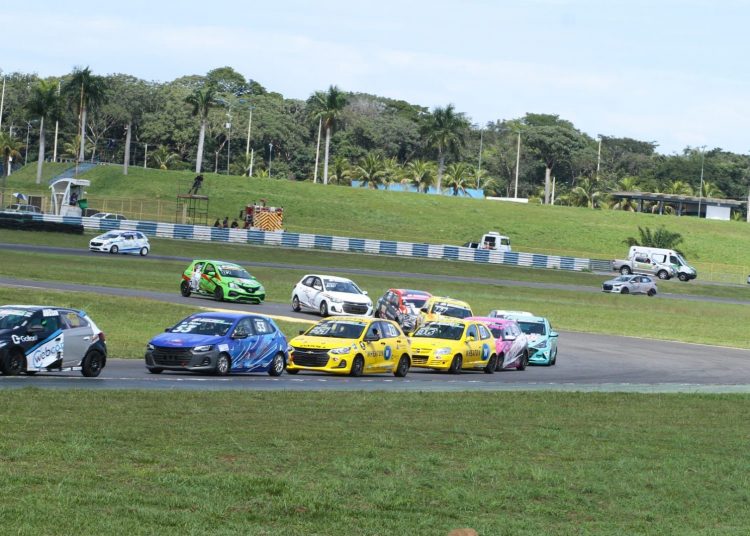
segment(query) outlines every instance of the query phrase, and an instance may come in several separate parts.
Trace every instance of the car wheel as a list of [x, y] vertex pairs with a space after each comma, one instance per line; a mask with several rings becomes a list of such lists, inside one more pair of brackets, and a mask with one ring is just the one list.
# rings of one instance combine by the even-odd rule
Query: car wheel
[[657, 273], [657, 277], [662, 280], [667, 280], [669, 279], [669, 275], [666, 270], [661, 270]]
[[140, 254], [141, 256], [145, 256], [147, 255], [149, 251], [147, 247], [146, 248], [145, 246], [140, 249]]
[[679, 273], [678, 275], [678, 279], [683, 282], [687, 282], [689, 279], [686, 273]]
[[148, 368], [148, 372], [152, 374], [161, 374], [163, 371], [163, 369], [154, 367], [155, 368]]
[[223, 353], [218, 356], [216, 363], [214, 372], [218, 376], [224, 376], [228, 375], [231, 365], [230, 359], [228, 355]]
[[405, 377], [409, 371], [410, 365], [410, 360], [407, 355], [403, 355], [400, 359], [398, 365], [394, 371], [394, 376], [399, 377]]
[[295, 375], [299, 373], [299, 370], [295, 369], [287, 369], [287, 374]]
[[517, 365], [516, 369], [521, 371], [525, 370], [528, 364], [528, 360], [529, 356], [527, 351], [524, 351], [524, 352], [521, 356]]
[[294, 312], [300, 312], [301, 309], [299, 300], [297, 296], [295, 295], [292, 300], [292, 308]]
[[351, 366], [350, 372], [350, 376], [357, 377], [362, 376], [364, 369], [364, 359], [360, 356], [356, 356]]
[[216, 286], [214, 292], [214, 298], [218, 301], [224, 301], [224, 294], [222, 288], [218, 286]]
[[82, 375], [86, 377], [97, 377], [104, 366], [104, 357], [98, 350], [90, 350], [85, 356], [82, 362], [81, 369]]
[[17, 350], [14, 350], [7, 355], [0, 365], [3, 375], [13, 376], [17, 375], [25, 368], [25, 355], [21, 352]]
[[285, 364], [284, 363], [284, 358], [282, 353], [277, 353], [274, 357], [270, 365], [268, 372], [269, 376], [279, 376], [283, 373]]
[[321, 302], [319, 312], [320, 312], [320, 316], [325, 317], [329, 316], [327, 303], [325, 301]]
[[495, 371], [497, 367], [498, 359], [497, 355], [493, 354], [490, 358], [485, 368], [484, 367], [484, 372], [487, 374], [493, 374]]
[[557, 348], [555, 348], [554, 353], [550, 361], [550, 366], [552, 366], [556, 365], [556, 360], [558, 351]]
[[630, 291], [629, 290], [627, 287], [624, 287], [623, 289], [622, 287], [621, 294], [629, 294]]
[[502, 370], [504, 359], [504, 354], [499, 354], [497, 357], [496, 365], [496, 369], [494, 370], [498, 371]]
[[118, 246], [114, 245], [113, 245], [110, 250], [110, 253], [112, 254], [116, 254], [120, 251], [119, 250]]
[[627, 266], [622, 266], [620, 269], [620, 273], [623, 275], [629, 275], [632, 273], [631, 269]]
[[455, 355], [448, 370], [449, 373], [454, 374], [460, 374], [462, 369], [462, 357], [459, 355]]
[[189, 297], [191, 294], [190, 282], [183, 280], [180, 286], [180, 291], [182, 296], [185, 297]]
[[648, 296], [651, 297], [655, 296], [657, 292], [656, 290], [652, 288], [653, 289], [649, 289], [647, 293]]
[[33, 376], [33, 375], [37, 374], [38, 371], [25, 371], [25, 374], [29, 376]]

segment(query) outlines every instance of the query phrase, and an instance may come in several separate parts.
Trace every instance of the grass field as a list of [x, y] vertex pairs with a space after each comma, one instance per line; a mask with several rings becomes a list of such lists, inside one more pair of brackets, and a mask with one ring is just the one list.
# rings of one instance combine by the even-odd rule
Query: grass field
[[[622, 256], [628, 251], [623, 241], [630, 236], [637, 236], [637, 226], [657, 227], [662, 225], [685, 236], [681, 248], [698, 269], [701, 278], [743, 283], [750, 269], [750, 235], [747, 223], [715, 221], [702, 219], [553, 206], [525, 205], [443, 196], [383, 191], [291, 181], [206, 174], [205, 186], [211, 198], [210, 219], [227, 216], [233, 217], [249, 202], [263, 198], [271, 205], [284, 207], [286, 229], [314, 233], [435, 243], [458, 244], [477, 239], [488, 230], [497, 230], [511, 236], [515, 250], [608, 259]], [[155, 207], [157, 202], [163, 204], [161, 218], [174, 222], [174, 202], [180, 180], [188, 187], [193, 173], [132, 168], [126, 178], [119, 166], [99, 166], [84, 175], [92, 182], [88, 195], [91, 206], [116, 211], [140, 210], [137, 206]], [[9, 191], [30, 191], [39, 188], [34, 185], [35, 168], [28, 166], [9, 177]], [[120, 206], [101, 206], [105, 198], [125, 200]], [[347, 223], [342, 227], [342, 215]]]
[[0, 418], [0, 525], [14, 534], [62, 534], [443, 535], [453, 528], [472, 527], [482, 535], [653, 534], [746, 534], [750, 521], [746, 420], [748, 396], [521, 393], [421, 393], [384, 395], [380, 393], [120, 392], [37, 390], [5, 390]]

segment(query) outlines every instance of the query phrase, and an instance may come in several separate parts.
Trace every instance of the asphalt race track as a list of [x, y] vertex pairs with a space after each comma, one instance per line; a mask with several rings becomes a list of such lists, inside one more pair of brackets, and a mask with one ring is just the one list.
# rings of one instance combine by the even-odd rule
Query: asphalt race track
[[[78, 372], [40, 373], [32, 377], [23, 375], [15, 377], [0, 376], [0, 388], [15, 388], [27, 386], [60, 388], [226, 390], [311, 390], [472, 391], [533, 390], [664, 392], [750, 392], [750, 350], [746, 350], [633, 338], [572, 332], [560, 332], [557, 366], [551, 367], [530, 367], [525, 371], [504, 371], [489, 375], [479, 372], [465, 372], [459, 375], [451, 375], [413, 368], [405, 379], [382, 375], [353, 378], [303, 372], [294, 376], [285, 374], [276, 379], [265, 375], [239, 375], [221, 378], [184, 373], [149, 374], [141, 360], [111, 358], [99, 378], [83, 378]], [[259, 305], [220, 303], [201, 297], [183, 298], [178, 291], [167, 293], [130, 289], [0, 278], [0, 285], [101, 293], [119, 296], [148, 298], [172, 303], [202, 307], [252, 311], [288, 319], [315, 322], [317, 315], [292, 312], [290, 305], [269, 302]]]

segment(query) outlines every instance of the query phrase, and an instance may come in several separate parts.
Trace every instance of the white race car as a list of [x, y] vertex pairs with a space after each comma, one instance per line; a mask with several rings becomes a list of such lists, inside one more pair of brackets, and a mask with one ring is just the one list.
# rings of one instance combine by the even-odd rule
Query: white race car
[[92, 239], [89, 244], [90, 251], [103, 252], [108, 252], [113, 254], [122, 253], [139, 254], [143, 256], [147, 255], [150, 250], [150, 245], [147, 237], [142, 233], [138, 231], [122, 230], [111, 230]]
[[295, 312], [304, 309], [318, 312], [321, 316], [326, 317], [332, 315], [356, 315], [371, 316], [373, 311], [372, 302], [365, 291], [361, 290], [355, 283], [348, 279], [332, 276], [310, 274], [303, 277], [295, 286], [291, 294], [292, 307]]

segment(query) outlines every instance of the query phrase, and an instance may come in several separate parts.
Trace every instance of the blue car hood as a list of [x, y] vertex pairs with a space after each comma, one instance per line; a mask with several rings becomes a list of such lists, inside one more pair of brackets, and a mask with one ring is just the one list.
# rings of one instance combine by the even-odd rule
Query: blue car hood
[[182, 348], [218, 344], [224, 341], [225, 337], [221, 336], [213, 336], [181, 333], [165, 332], [153, 338], [150, 343], [156, 346], [175, 348]]

